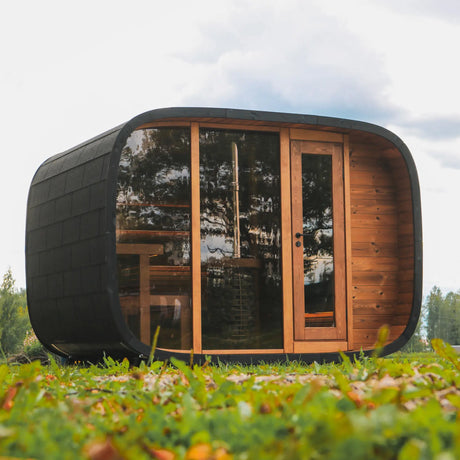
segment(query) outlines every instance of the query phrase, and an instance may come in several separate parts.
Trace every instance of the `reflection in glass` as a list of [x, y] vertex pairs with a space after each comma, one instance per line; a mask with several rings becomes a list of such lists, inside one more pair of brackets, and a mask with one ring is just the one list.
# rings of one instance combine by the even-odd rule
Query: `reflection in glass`
[[334, 270], [333, 247], [333, 219], [332, 196], [332, 155], [323, 155], [303, 154], [302, 159], [302, 185], [304, 268], [305, 321], [306, 327], [331, 327], [335, 325], [334, 310]]
[[280, 195], [279, 134], [269, 133], [200, 129], [201, 250], [202, 278], [202, 349], [282, 348], [281, 228]]
[[123, 315], [129, 327], [134, 334], [139, 337], [140, 331], [139, 325], [140, 319], [139, 297], [140, 289], [139, 266], [139, 255], [120, 255], [117, 256], [118, 264], [118, 275], [119, 293], [120, 301], [123, 306]]
[[188, 128], [153, 128], [134, 131], [123, 149], [119, 166], [117, 204], [117, 243], [120, 301], [124, 316], [132, 332], [142, 341], [150, 346], [157, 326], [161, 327], [157, 346], [165, 348], [190, 349], [192, 343], [190, 245], [190, 134]]

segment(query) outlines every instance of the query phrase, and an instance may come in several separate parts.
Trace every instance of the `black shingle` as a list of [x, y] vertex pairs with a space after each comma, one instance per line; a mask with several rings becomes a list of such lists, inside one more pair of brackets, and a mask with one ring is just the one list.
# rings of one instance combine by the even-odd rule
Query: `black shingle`
[[74, 217], [63, 222], [63, 234], [62, 243], [67, 244], [72, 243], [78, 240], [80, 236], [80, 217]]
[[100, 180], [102, 171], [103, 170], [104, 160], [103, 158], [98, 158], [85, 164], [84, 168], [83, 185], [86, 186], [95, 183]]
[[107, 178], [110, 165], [111, 155], [106, 155], [103, 157], [104, 161], [102, 170], [101, 175], [102, 178]]
[[106, 190], [106, 181], [104, 180], [98, 182], [94, 184], [90, 187], [90, 210], [94, 210], [105, 206], [107, 201]]
[[28, 232], [40, 227], [40, 220], [39, 222], [40, 214], [40, 208], [39, 206], [35, 206], [28, 209], [27, 216], [27, 232]]
[[90, 191], [89, 186], [81, 189], [74, 192], [72, 196], [72, 215], [74, 216], [85, 213], [89, 210], [90, 202]]
[[35, 206], [42, 203], [46, 202], [48, 200], [50, 181], [46, 179], [45, 181], [32, 185], [31, 190], [31, 199], [29, 205], [31, 206]]
[[59, 197], [65, 193], [66, 181], [66, 175], [64, 174], [60, 174], [58, 175], [53, 177], [50, 181], [49, 199], [53, 199]]
[[62, 273], [54, 273], [47, 276], [48, 296], [53, 299], [57, 298], [62, 297], [64, 290], [63, 276]]
[[52, 255], [53, 262], [54, 266], [54, 270], [57, 272], [62, 272], [67, 271], [71, 269], [71, 264], [72, 246], [61, 246], [54, 249]]
[[101, 138], [97, 144], [97, 149], [95, 157], [96, 156], [97, 157], [111, 153], [112, 150], [117, 137], [118, 137], [118, 131], [113, 131], [113, 132]]
[[90, 259], [91, 257], [90, 264], [104, 264], [107, 260], [107, 236], [103, 236], [90, 240], [89, 244], [90, 252]]
[[39, 211], [39, 223], [40, 227], [43, 227], [51, 224], [54, 223], [55, 219], [55, 201], [53, 200], [44, 203], [38, 207]]
[[61, 163], [55, 160], [52, 160], [47, 163], [46, 162], [46, 166], [45, 170], [46, 170], [44, 178], [48, 179], [58, 174], [61, 168]]
[[55, 201], [55, 205], [56, 221], [61, 221], [69, 218], [72, 214], [71, 215], [72, 207], [71, 209], [72, 203], [72, 194], [69, 194], [58, 197]]
[[98, 211], [93, 211], [85, 214], [81, 216], [80, 229], [80, 238], [83, 239], [91, 238], [99, 235], [99, 229], [100, 225], [99, 224], [101, 211], [97, 210]]
[[82, 294], [89, 294], [95, 292], [101, 291], [99, 266], [92, 266], [86, 267], [82, 274], [81, 281], [82, 279]]
[[54, 259], [51, 254], [52, 254], [51, 251], [45, 251], [40, 253], [39, 254], [40, 274], [44, 275], [48, 275], [55, 272], [55, 263]]
[[61, 222], [56, 223], [47, 227], [46, 236], [46, 245], [47, 249], [55, 248], [56, 247], [61, 246], [62, 242], [63, 230], [63, 226]]
[[26, 261], [27, 265], [27, 270], [28, 278], [38, 276], [40, 272], [40, 257], [39, 253], [35, 253], [37, 254], [32, 254], [28, 257]]
[[81, 292], [80, 273], [80, 269], [76, 269], [78, 270], [74, 270], [67, 272], [65, 272], [63, 276], [63, 282], [64, 286], [63, 293], [64, 296], [78, 296]]
[[91, 264], [91, 250], [90, 246], [87, 241], [81, 241], [83, 242], [78, 242], [72, 245], [71, 250], [71, 265], [73, 269], [84, 267]]
[[46, 228], [39, 228], [29, 232], [28, 235], [28, 240], [27, 244], [29, 253], [33, 254], [42, 251], [46, 249]]
[[67, 171], [73, 168], [80, 163], [80, 159], [81, 149], [76, 149], [72, 151], [67, 153], [63, 158], [64, 163], [62, 168], [62, 172]]
[[66, 172], [66, 184], [65, 193], [72, 192], [81, 188], [83, 179], [84, 167], [82, 166], [78, 166]]

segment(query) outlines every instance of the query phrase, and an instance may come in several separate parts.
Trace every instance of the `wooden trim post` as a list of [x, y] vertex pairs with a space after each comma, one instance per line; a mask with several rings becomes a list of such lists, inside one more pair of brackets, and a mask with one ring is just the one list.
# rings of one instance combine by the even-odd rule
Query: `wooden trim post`
[[291, 354], [294, 350], [293, 345], [293, 326], [294, 328], [293, 320], [292, 281], [292, 255], [291, 246], [292, 242], [291, 201], [290, 176], [290, 141], [288, 128], [282, 128], [280, 131], [280, 171], [281, 193], [281, 218], [282, 250], [282, 268], [283, 290], [283, 329], [284, 351]]
[[194, 353], [202, 353], [202, 348], [201, 304], [201, 261], [200, 238], [200, 199], [199, 166], [199, 124], [192, 122], [191, 125], [191, 231], [192, 273], [192, 314], [193, 336], [193, 347]]
[[350, 163], [351, 159], [350, 154], [349, 136], [344, 134], [343, 151], [343, 157], [344, 163], [343, 172], [344, 194], [344, 207], [345, 229], [345, 248], [346, 270], [346, 300], [347, 322], [347, 331], [348, 349], [353, 350], [353, 307], [352, 284], [352, 260], [351, 225], [351, 200], [350, 195], [351, 191], [350, 180]]

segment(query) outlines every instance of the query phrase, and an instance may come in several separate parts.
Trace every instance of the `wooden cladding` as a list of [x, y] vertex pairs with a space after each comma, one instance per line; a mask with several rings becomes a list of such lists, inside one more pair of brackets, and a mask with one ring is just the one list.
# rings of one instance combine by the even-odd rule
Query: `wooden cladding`
[[390, 329], [389, 342], [394, 341], [402, 334], [408, 322], [412, 307], [413, 282], [414, 277], [412, 203], [410, 196], [410, 184], [406, 165], [396, 149], [387, 149], [383, 151], [369, 144], [356, 143], [351, 146], [352, 152], [350, 156], [350, 205], [351, 211], [352, 293], [354, 338], [352, 348], [371, 348], [375, 343], [378, 330], [385, 323]]

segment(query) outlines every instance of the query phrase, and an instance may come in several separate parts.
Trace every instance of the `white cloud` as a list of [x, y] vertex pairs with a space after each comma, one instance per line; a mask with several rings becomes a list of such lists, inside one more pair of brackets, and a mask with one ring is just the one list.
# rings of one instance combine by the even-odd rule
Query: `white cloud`
[[404, 14], [411, 17], [418, 16], [426, 16], [442, 18], [444, 20], [453, 22], [457, 22], [460, 17], [460, 3], [456, 0], [444, 0], [441, 2], [438, 0], [406, 0], [402, 2], [398, 0], [386, 0], [384, 6], [396, 12]]

